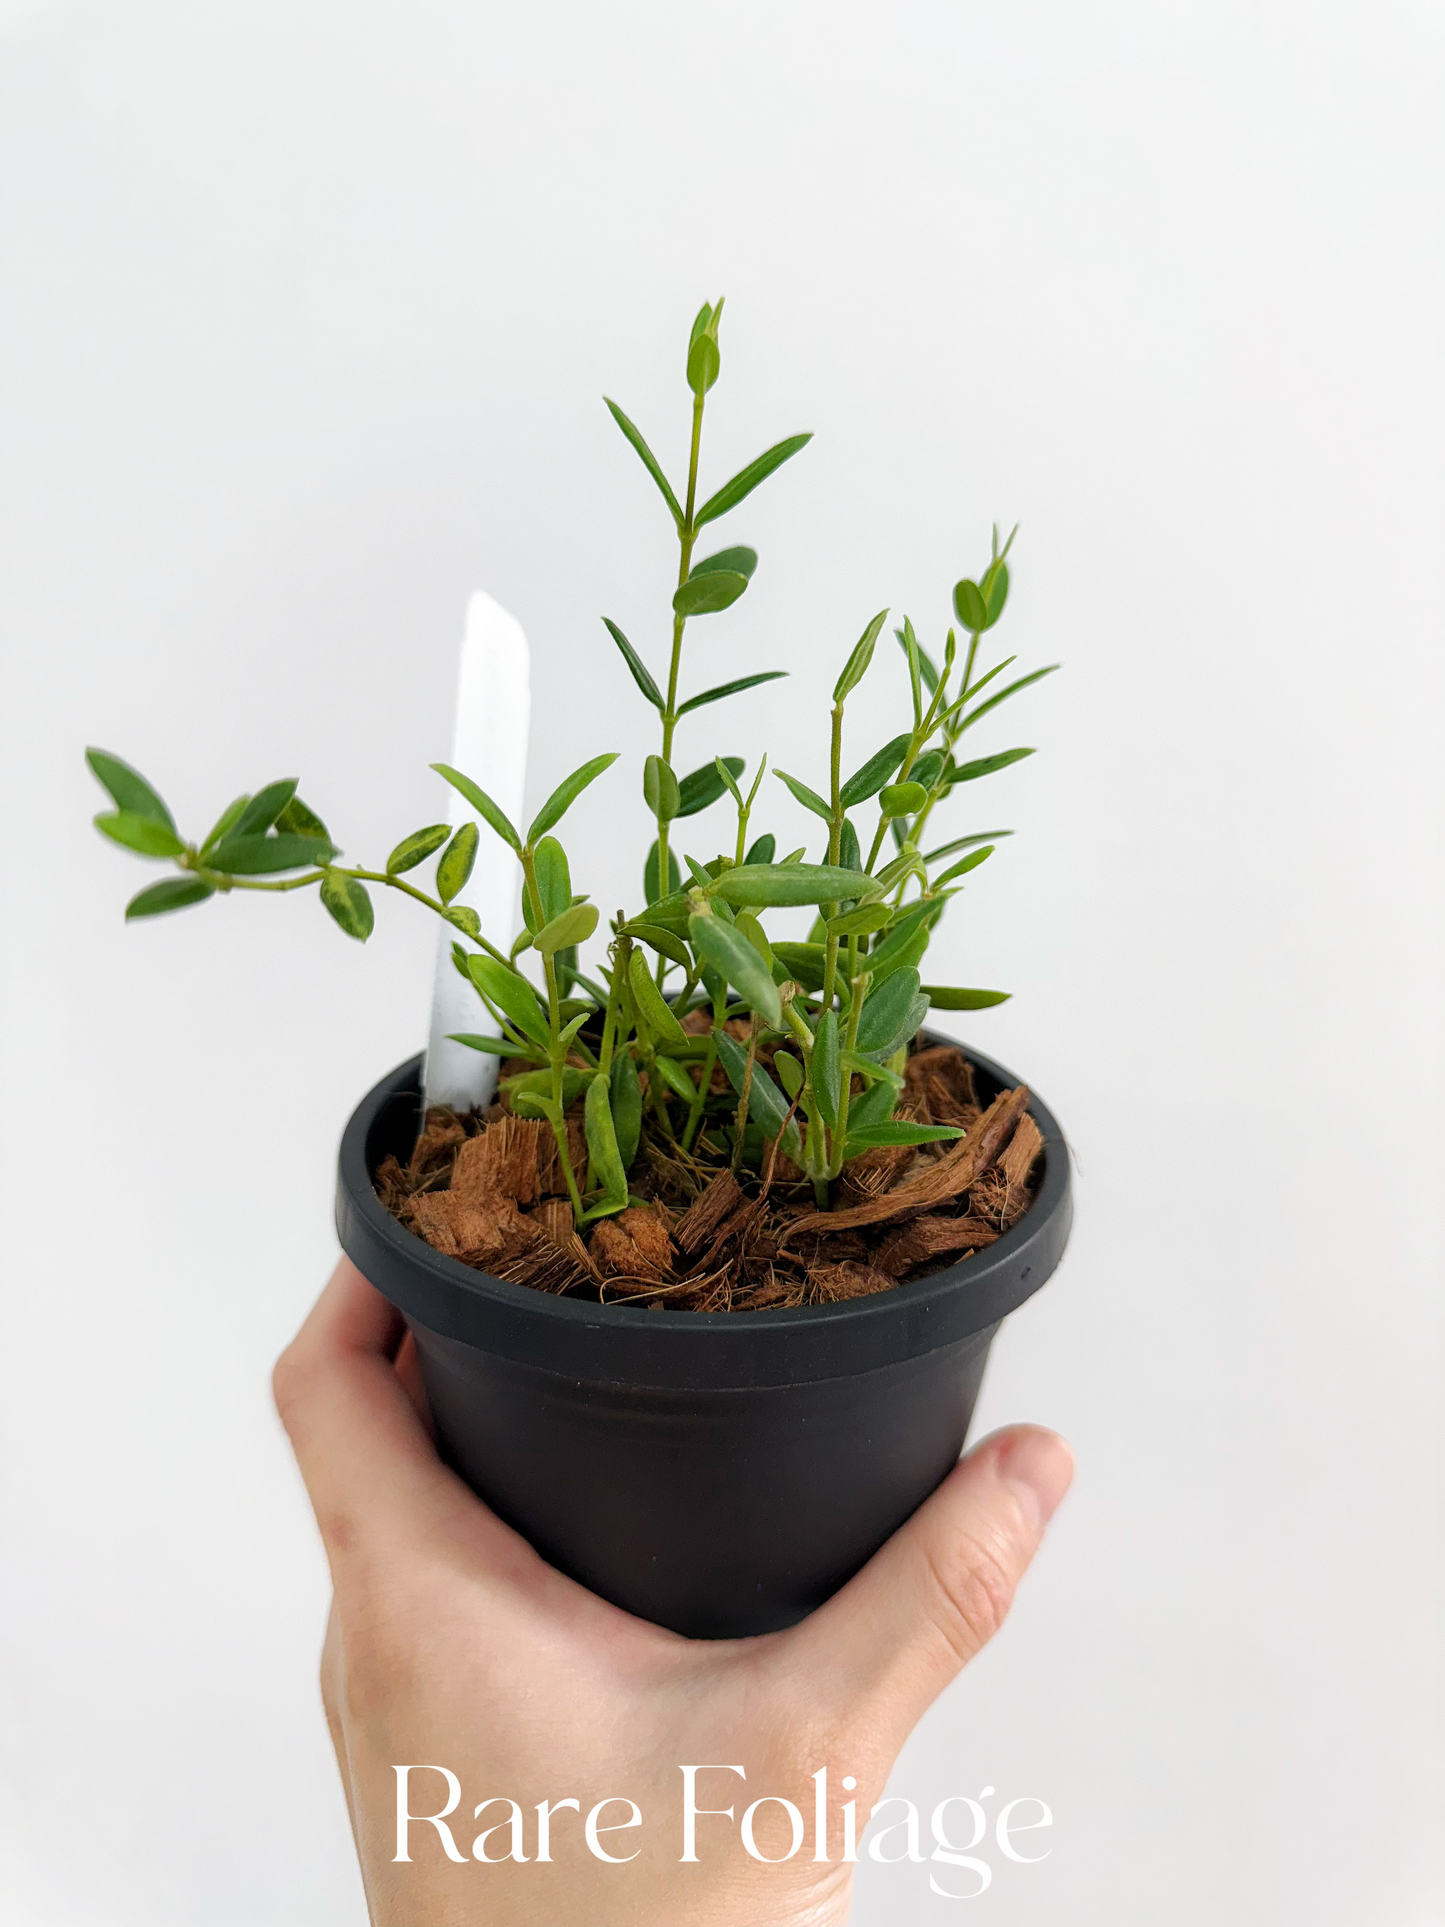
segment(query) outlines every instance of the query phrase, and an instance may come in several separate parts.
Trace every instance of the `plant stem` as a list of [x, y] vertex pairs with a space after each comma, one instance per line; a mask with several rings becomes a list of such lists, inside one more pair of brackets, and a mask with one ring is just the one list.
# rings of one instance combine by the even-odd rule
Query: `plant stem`
[[[679, 530], [680, 560], [677, 587], [681, 587], [688, 577], [696, 530], [693, 526], [704, 402], [703, 392], [694, 396], [688, 480], [684, 518]], [[671, 768], [673, 734], [677, 720], [676, 703], [685, 617], [675, 613], [665, 711], [663, 715], [662, 760]], [[669, 823], [658, 815], [658, 887], [660, 896], [669, 893]]]
[[744, 1137], [748, 1116], [750, 1093], [756, 1062], [760, 1024], [758, 1016], [754, 1013], [751, 1020], [748, 1050], [743, 1085], [735, 1115], [734, 1136], [730, 1168], [735, 1175], [741, 1166]]
[[[836, 866], [839, 859], [843, 811], [840, 794], [843, 702], [834, 703], [832, 714], [830, 769], [831, 777], [828, 864]], [[822, 1006], [826, 1012], [833, 1004], [839, 938], [830, 932], [826, 940]], [[824, 921], [837, 914], [837, 902], [820, 906]]]

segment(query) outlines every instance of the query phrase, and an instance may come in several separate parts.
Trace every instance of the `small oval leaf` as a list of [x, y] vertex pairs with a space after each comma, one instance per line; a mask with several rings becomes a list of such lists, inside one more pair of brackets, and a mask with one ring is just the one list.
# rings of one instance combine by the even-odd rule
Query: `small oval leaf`
[[163, 880], [138, 893], [127, 905], [125, 915], [127, 921], [174, 911], [202, 901], [215, 894], [213, 886], [197, 878], [174, 877]]
[[388, 875], [399, 875], [414, 868], [427, 859], [446, 842], [452, 833], [448, 824], [435, 824], [418, 830], [402, 840], [387, 857], [385, 868]]
[[374, 926], [374, 911], [369, 893], [360, 881], [330, 869], [323, 877], [320, 887], [320, 900], [340, 928], [350, 937], [365, 943]]
[[480, 840], [479, 831], [475, 823], [467, 822], [458, 829], [438, 863], [436, 877], [438, 894], [444, 904], [449, 904], [461, 891], [471, 874]]
[[748, 577], [736, 571], [720, 570], [697, 576], [691, 576], [678, 587], [673, 596], [672, 605], [675, 613], [685, 618], [719, 612], [740, 598], [748, 586]]

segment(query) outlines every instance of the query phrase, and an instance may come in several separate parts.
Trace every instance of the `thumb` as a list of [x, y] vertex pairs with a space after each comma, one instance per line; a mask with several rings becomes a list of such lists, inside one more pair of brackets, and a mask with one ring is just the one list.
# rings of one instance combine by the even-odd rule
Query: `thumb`
[[961, 1460], [939, 1488], [848, 1585], [788, 1636], [787, 1670], [824, 1688], [846, 1727], [867, 1731], [896, 1751], [928, 1706], [1001, 1627], [1048, 1522], [1073, 1480], [1073, 1455], [1061, 1436], [1036, 1426], [1017, 1426], [992, 1434]]

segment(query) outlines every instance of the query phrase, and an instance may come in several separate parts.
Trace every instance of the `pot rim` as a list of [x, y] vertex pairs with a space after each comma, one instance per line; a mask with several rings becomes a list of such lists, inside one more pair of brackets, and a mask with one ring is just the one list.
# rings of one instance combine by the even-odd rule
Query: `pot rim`
[[[994, 1325], [1042, 1286], [1061, 1258], [1071, 1219], [1069, 1154], [1061, 1129], [1049, 1109], [1031, 1093], [1029, 1110], [1044, 1139], [1044, 1176], [1028, 1213], [993, 1244], [961, 1261], [887, 1291], [839, 1304], [742, 1312], [654, 1312], [643, 1306], [595, 1303], [548, 1294], [474, 1269], [438, 1252], [398, 1222], [375, 1195], [367, 1144], [391, 1107], [420, 1101], [421, 1053], [380, 1080], [359, 1104], [342, 1135], [338, 1170], [337, 1227], [342, 1247], [368, 1279], [404, 1313], [430, 1329], [563, 1376], [681, 1388], [741, 1384], [785, 1384], [857, 1373], [928, 1352]], [[962, 1041], [925, 1029], [920, 1042], [956, 1044], [985, 1077], [1009, 1088], [1021, 1080]]]

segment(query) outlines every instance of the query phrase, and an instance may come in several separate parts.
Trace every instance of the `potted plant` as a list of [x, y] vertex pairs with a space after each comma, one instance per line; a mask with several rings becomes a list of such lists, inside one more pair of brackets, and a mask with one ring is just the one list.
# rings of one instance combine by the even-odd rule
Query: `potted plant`
[[[656, 833], [642, 864], [641, 904], [609, 921], [604, 961], [584, 970], [579, 954], [601, 922], [554, 831], [617, 755], [598, 754], [562, 782], [523, 832], [486, 792], [487, 771], [434, 765], [517, 858], [525, 924], [509, 950], [484, 937], [476, 911], [458, 902], [479, 848], [477, 823], [427, 826], [402, 839], [380, 869], [348, 866], [289, 778], [236, 799], [201, 841], [186, 842], [152, 785], [117, 757], [91, 749], [88, 762], [115, 806], [95, 821], [115, 842], [177, 870], [130, 901], [128, 918], [150, 917], [234, 891], [311, 889], [347, 936], [366, 941], [377, 887], [405, 893], [451, 925], [453, 964], [475, 992], [478, 1028], [457, 1040], [500, 1061], [498, 1100], [465, 1113], [421, 1106], [422, 1058], [400, 1066], [359, 1104], [341, 1143], [337, 1219], [342, 1247], [411, 1326], [442, 1451], [480, 1495], [565, 1571], [638, 1614], [696, 1636], [735, 1636], [790, 1624], [846, 1579], [942, 1479], [962, 1447], [994, 1330], [1058, 1264], [1070, 1222], [1068, 1155], [1051, 1114], [1009, 1071], [923, 1028], [929, 1010], [982, 1010], [1004, 995], [923, 981], [928, 943], [950, 901], [1008, 831], [954, 833], [934, 826], [959, 791], [1033, 752], [962, 753], [971, 730], [1050, 669], [1003, 680], [1013, 660], [981, 661], [1008, 599], [1010, 538], [952, 592], [955, 621], [936, 664], [907, 619], [897, 630], [912, 705], [899, 731], [854, 762], [849, 705], [869, 673], [888, 612], [869, 621], [833, 684], [825, 778], [815, 787], [783, 769], [773, 773], [818, 821], [817, 846], [783, 852], [759, 824], [767, 759], [746, 788], [742, 758], [718, 756], [679, 776], [674, 741], [685, 718], [783, 673], [752, 674], [682, 698], [687, 629], [747, 592], [758, 556], [742, 545], [695, 557], [699, 537], [795, 455], [810, 437], [788, 437], [705, 498], [698, 487], [704, 404], [719, 374], [721, 300], [696, 316], [685, 359], [692, 418], [687, 487], [676, 493], [640, 432], [614, 402], [606, 404], [664, 500], [680, 545], [666, 677], [657, 681], [616, 622], [603, 620], [660, 732], [640, 774]], [[684, 847], [682, 824], [725, 798], [732, 808], [723, 850], [697, 858]], [[785, 941], [764, 919], [802, 905], [815, 918], [805, 941]]]

